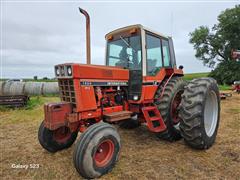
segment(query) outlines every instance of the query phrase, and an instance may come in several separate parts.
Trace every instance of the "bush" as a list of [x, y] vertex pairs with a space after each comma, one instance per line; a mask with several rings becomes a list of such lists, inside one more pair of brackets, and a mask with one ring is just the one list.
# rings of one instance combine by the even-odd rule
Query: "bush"
[[219, 84], [225, 84], [229, 85], [233, 84], [234, 81], [239, 81], [240, 79], [240, 61], [226, 61], [219, 63], [215, 69], [208, 75], [213, 78], [216, 79]]
[[29, 101], [27, 103], [27, 107], [26, 105], [25, 109], [30, 110], [31, 110], [35, 107], [43, 104], [43, 101], [41, 97], [37, 96], [35, 97], [31, 97]]

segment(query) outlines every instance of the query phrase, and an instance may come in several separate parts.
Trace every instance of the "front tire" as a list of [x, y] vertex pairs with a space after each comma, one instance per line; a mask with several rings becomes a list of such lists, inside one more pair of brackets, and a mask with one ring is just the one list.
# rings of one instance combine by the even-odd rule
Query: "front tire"
[[74, 142], [77, 137], [78, 131], [74, 132], [71, 132], [69, 128], [64, 126], [59, 128], [55, 130], [50, 130], [44, 126], [44, 122], [42, 122], [39, 128], [38, 134], [38, 138], [39, 142], [43, 148], [52, 153], [56, 152], [63, 149], [69, 148]]
[[88, 128], [81, 136], [76, 146], [73, 157], [74, 164], [76, 169], [81, 176], [87, 179], [97, 178], [111, 171], [115, 164], [118, 159], [119, 154], [121, 146], [120, 143], [120, 137], [116, 130], [112, 125], [105, 123], [101, 122], [93, 125]]
[[217, 84], [215, 80], [211, 78], [198, 78], [200, 79], [195, 79], [189, 82], [185, 89], [180, 107], [180, 127], [181, 133], [186, 143], [192, 147], [196, 149], [207, 149], [213, 145], [215, 141], [219, 124], [220, 118], [220, 101], [219, 90]]

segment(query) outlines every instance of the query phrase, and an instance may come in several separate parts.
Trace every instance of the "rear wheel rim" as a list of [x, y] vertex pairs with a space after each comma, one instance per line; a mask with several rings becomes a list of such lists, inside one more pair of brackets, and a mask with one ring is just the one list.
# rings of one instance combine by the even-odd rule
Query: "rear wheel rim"
[[98, 146], [96, 151], [94, 155], [94, 159], [96, 166], [101, 167], [103, 167], [107, 165], [111, 160], [113, 156], [114, 150], [114, 143], [110, 140], [106, 140], [102, 142], [98, 145]]
[[181, 95], [183, 94], [184, 90], [180, 90], [174, 95], [171, 105], [171, 116], [173, 124], [174, 125], [178, 125], [180, 120], [178, 113], [179, 112], [178, 108], [181, 102], [181, 98], [182, 100]]
[[218, 117], [218, 102], [216, 93], [213, 91], [211, 91], [207, 94], [206, 99], [204, 111], [204, 125], [205, 131], [207, 135], [207, 136], [211, 137], [214, 133], [217, 125]]
[[64, 143], [71, 137], [71, 133], [69, 128], [64, 126], [65, 127], [61, 127], [53, 131], [53, 138], [56, 142], [60, 143]]

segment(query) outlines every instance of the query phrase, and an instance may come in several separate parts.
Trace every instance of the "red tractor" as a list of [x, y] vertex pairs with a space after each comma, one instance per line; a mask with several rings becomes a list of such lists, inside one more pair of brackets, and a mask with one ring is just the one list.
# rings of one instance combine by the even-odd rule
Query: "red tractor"
[[232, 86], [232, 90], [238, 93], [239, 95], [240, 93], [240, 81], [234, 81], [233, 85]]
[[231, 55], [234, 60], [240, 60], [240, 50], [234, 50], [234, 48], [231, 52]]
[[106, 37], [106, 53], [105, 66], [90, 64], [90, 25], [88, 13], [82, 9], [79, 11], [86, 16], [87, 22], [87, 64], [80, 64], [72, 63], [60, 64], [55, 66], [55, 73], [58, 80], [62, 102], [45, 104], [44, 108], [45, 112], [45, 118], [40, 126], [38, 134], [40, 144], [48, 151], [53, 153], [71, 146], [77, 138], [78, 132], [82, 133], [75, 146], [75, 150], [73, 156], [74, 165], [79, 174], [85, 178], [96, 178], [110, 171], [114, 166], [118, 159], [121, 148], [120, 137], [114, 125], [118, 125], [123, 128], [134, 128], [142, 125], [146, 125], [150, 131], [154, 133], [160, 138], [172, 141], [176, 141], [183, 137], [186, 143], [192, 147], [198, 149], [206, 149], [212, 146], [216, 137], [219, 123], [220, 113], [220, 105], [219, 90], [215, 80], [211, 78], [203, 78], [195, 79], [186, 84], [182, 79], [183, 74], [182, 65], [177, 69], [172, 38], [150, 30], [140, 25], [134, 25], [118, 29], [107, 34]]

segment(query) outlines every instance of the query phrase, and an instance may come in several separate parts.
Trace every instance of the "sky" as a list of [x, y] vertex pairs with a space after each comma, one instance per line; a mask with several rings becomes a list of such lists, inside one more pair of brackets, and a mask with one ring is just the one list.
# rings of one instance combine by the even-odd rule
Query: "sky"
[[78, 6], [87, 10], [91, 18], [91, 51], [93, 64], [103, 64], [105, 56], [105, 34], [115, 29], [133, 24], [141, 24], [151, 29], [166, 35], [173, 37], [177, 63], [177, 65], [184, 65], [184, 73], [203, 72], [208, 72], [212, 69], [203, 66], [202, 62], [196, 59], [194, 55], [195, 53], [192, 44], [189, 43], [189, 33], [199, 26], [204, 25], [211, 27], [217, 23], [217, 17], [221, 12], [227, 8], [233, 8], [239, 1], [203, 1], [199, 2], [193, 1], [173, 1], [151, 2], [147, 1], [143, 2], [122, 2], [116, 1], [109, 2], [63, 1], [16, 1], [1, 1], [1, 74], [1, 78], [31, 78], [36, 75], [39, 77], [54, 77], [54, 65], [67, 62], [82, 63], [86, 63], [85, 34], [85, 17], [79, 13]]

